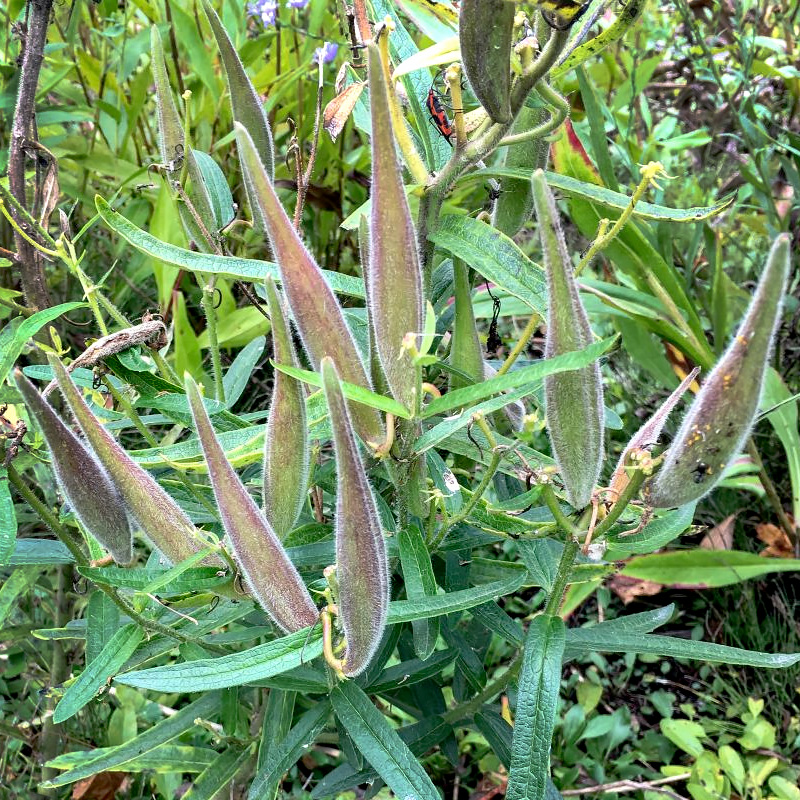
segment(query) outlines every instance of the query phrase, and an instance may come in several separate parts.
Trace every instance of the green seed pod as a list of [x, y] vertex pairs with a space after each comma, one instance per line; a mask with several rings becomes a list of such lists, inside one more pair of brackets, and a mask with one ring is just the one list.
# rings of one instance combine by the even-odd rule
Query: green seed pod
[[206, 546], [195, 527], [178, 505], [158, 484], [155, 480], [130, 458], [92, 413], [78, 389], [61, 363], [54, 356], [47, 356], [53, 370], [60, 390], [67, 402], [89, 446], [109, 476], [124, 501], [130, 518], [136, 522], [150, 542], [173, 564], [179, 563], [198, 552]]
[[[492, 225], [510, 237], [514, 237], [531, 217], [533, 210], [533, 194], [530, 180], [521, 180], [506, 178], [501, 180], [501, 192], [495, 203], [492, 216]], [[533, 173], [536, 169], [546, 169], [550, 144], [545, 138], [524, 141], [507, 146], [503, 164], [507, 168], [527, 168]], [[544, 122], [549, 114], [543, 109], [524, 106], [521, 110], [512, 128], [512, 134], [523, 133], [536, 127]]]
[[[595, 362], [581, 369], [550, 375], [545, 378], [545, 395], [547, 423], [553, 454], [562, 476], [569, 502], [575, 509], [581, 509], [589, 503], [600, 472], [603, 456], [603, 390], [599, 364]], [[588, 317], [581, 301], [554, 200], [541, 170], [537, 170], [532, 179], [535, 208], [542, 245], [548, 290], [548, 309], [545, 357], [549, 358], [585, 348], [594, 341]]]
[[463, 67], [473, 92], [494, 122], [505, 123], [511, 121], [510, 90], [511, 56], [514, 18], [516, 7], [514, 3], [503, 0], [462, 0], [459, 13], [459, 41]]
[[[266, 428], [263, 466], [264, 512], [267, 519], [281, 540], [292, 530], [306, 498], [309, 466], [309, 451], [304, 392], [300, 382], [276, 369], [271, 404]], [[276, 363], [299, 367], [290, 332], [287, 311], [271, 277], [266, 279], [266, 292], [269, 305], [273, 342], [273, 356]]]
[[51, 406], [24, 376], [21, 370], [16, 370], [14, 376], [17, 387], [22, 395], [28, 410], [36, 421], [50, 450], [54, 472], [61, 490], [81, 523], [109, 552], [118, 564], [129, 564], [133, 557], [133, 540], [123, 501], [104, 469], [73, 432], [64, 424]]
[[767, 263], [745, 317], [731, 343], [703, 384], [687, 413], [658, 473], [644, 485], [644, 496], [650, 506], [658, 508], [679, 506], [698, 499], [706, 494], [719, 482], [726, 467], [739, 452], [754, 422], [778, 324], [790, 269], [790, 236], [781, 233], [772, 247]]
[[369, 287], [370, 318], [380, 361], [392, 395], [410, 410], [416, 406], [417, 376], [418, 370], [403, 342], [408, 333], [420, 334], [424, 326], [423, 282], [415, 232], [403, 183], [401, 168], [397, 160], [385, 76], [378, 47], [371, 43], [368, 47], [369, 80], [372, 136], [372, 187], [369, 256], [365, 277]]
[[323, 385], [328, 406], [336, 459], [337, 491], [335, 541], [339, 595], [339, 614], [347, 643], [343, 671], [349, 677], [357, 675], [367, 667], [381, 639], [385, 626], [389, 600], [389, 578], [386, 547], [376, 502], [361, 459], [336, 368], [331, 358], [324, 358], [321, 367]]
[[[471, 377], [473, 382], [480, 382], [483, 376], [483, 354], [474, 315], [469, 278], [469, 268], [462, 260], [454, 259], [453, 267], [454, 285], [454, 315], [452, 337], [450, 352], [450, 365]], [[450, 389], [462, 388], [470, 383], [453, 373], [449, 380]]]
[[261, 513], [227, 459], [214, 431], [193, 378], [186, 374], [185, 387], [196, 429], [208, 467], [210, 480], [225, 531], [231, 541], [237, 562], [250, 589], [262, 607], [280, 627], [289, 632], [300, 630], [317, 622], [318, 612], [303, 582], [280, 542], [276, 533]]
[[[240, 123], [236, 122], [235, 129], [243, 173], [247, 174], [254, 188], [259, 206], [251, 210], [262, 215], [281, 275], [281, 284], [307, 353], [316, 370], [325, 356], [331, 356], [339, 366], [343, 380], [370, 389], [372, 385], [363, 365], [356, 345], [337, 300], [317, 264], [305, 247], [283, 208], [248, 132]], [[350, 408], [356, 430], [363, 440], [369, 442], [381, 442], [384, 438], [383, 426], [378, 411], [358, 403], [351, 403]]]

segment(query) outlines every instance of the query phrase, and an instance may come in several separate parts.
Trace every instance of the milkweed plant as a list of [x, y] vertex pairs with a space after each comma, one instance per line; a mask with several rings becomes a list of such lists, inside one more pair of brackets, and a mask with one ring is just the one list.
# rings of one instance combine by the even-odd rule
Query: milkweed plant
[[[775, 237], [744, 318], [716, 359], [660, 273], [635, 278], [657, 288], [663, 333], [698, 365], [616, 456], [607, 445], [604, 380], [616, 338], [598, 338], [584, 302], [583, 271], [644, 213], [641, 200], [666, 175], [658, 162], [645, 165], [632, 197], [602, 187], [567, 123], [569, 107], [555, 79], [597, 51], [579, 5], [567, 2], [531, 4], [528, 15], [504, 0], [463, 0], [445, 64], [409, 52], [409, 38], [391, 2], [355, 3], [343, 26], [353, 56], [323, 123], [333, 136], [357, 110], [371, 145], [371, 198], [354, 217], [361, 257], [361, 277], [346, 276], [317, 263], [273, 179], [278, 155], [267, 114], [223, 24], [208, 2], [201, 4], [227, 77], [236, 150], [252, 223], [263, 240], [263, 261], [228, 256], [224, 235], [234, 213], [227, 182], [212, 158], [192, 148], [191, 133], [170, 88], [160, 33], [153, 27], [151, 61], [156, 90], [161, 172], [175, 194], [192, 250], [169, 245], [138, 228], [98, 196], [98, 216], [132, 246], [191, 271], [201, 283], [213, 372], [206, 382], [174, 374], [163, 322], [133, 327], [109, 301], [90, 303], [106, 335], [93, 354], [68, 364], [51, 351], [48, 367], [16, 369], [12, 377], [41, 458], [48, 458], [63, 502], [59, 515], [42, 502], [9, 460], [7, 476], [59, 540], [20, 540], [10, 564], [71, 563], [91, 590], [87, 618], [74, 632], [92, 644], [93, 659], [73, 664], [71, 678], [52, 690], [55, 724], [68, 724], [110, 684], [182, 706], [122, 745], [58, 755], [43, 788], [57, 789], [106, 770], [137, 771], [180, 737], [208, 756], [186, 797], [209, 797], [235, 780], [247, 782], [252, 799], [275, 797], [284, 776], [320, 736], [338, 743], [343, 760], [312, 787], [312, 798], [329, 798], [359, 785], [383, 786], [405, 800], [439, 800], [442, 794], [424, 757], [436, 748], [453, 760], [463, 731], [479, 730], [507, 770], [509, 800], [557, 797], [549, 767], [563, 663], [592, 652], [642, 653], [771, 668], [797, 663], [800, 655], [761, 653], [652, 633], [672, 618], [673, 606], [570, 628], [565, 619], [605, 579], [689, 529], [696, 503], [718, 485], [748, 442], [768, 369], [791, 268], [788, 235]], [[273, 383], [265, 422], [232, 412], [225, 375], [215, 337], [217, 281], [236, 276], [270, 319]], [[499, 360], [488, 361], [473, 295], [483, 283], [528, 309], [529, 320]], [[569, 252], [559, 197], [589, 202], [607, 214], [584, 255]], [[475, 214], [445, 212], [445, 198], [479, 169], [490, 188], [489, 205]], [[118, 413], [146, 447], [123, 446], [85, 367], [101, 367]], [[439, 70], [438, 108], [451, 130], [445, 141], [428, 119], [421, 70]], [[55, 239], [31, 219], [37, 247], [79, 269], [74, 245], [66, 232]], [[675, 225], [721, 212], [726, 203], [686, 212], [648, 204], [647, 215], [667, 214]], [[512, 238], [528, 223], [539, 238], [541, 266], [524, 255]], [[581, 168], [546, 172], [553, 139]], [[138, 415], [147, 407], [186, 434], [179, 440]], [[279, 6], [258, 0], [248, 12], [271, 26]], [[525, 350], [535, 330], [544, 330], [544, 358], [529, 360]], [[668, 447], [659, 438], [670, 413], [683, 417]], [[509, 600], [539, 594], [522, 618], [509, 612]], [[505, 654], [500, 667], [484, 663], [490, 640]], [[327, 46], [308, 68], [322, 71], [337, 53]], [[544, 420], [549, 444], [531, 437], [537, 419]], [[242, 706], [258, 708], [257, 726], [242, 718]], [[641, 4], [630, 3], [624, 25], [633, 26]]]

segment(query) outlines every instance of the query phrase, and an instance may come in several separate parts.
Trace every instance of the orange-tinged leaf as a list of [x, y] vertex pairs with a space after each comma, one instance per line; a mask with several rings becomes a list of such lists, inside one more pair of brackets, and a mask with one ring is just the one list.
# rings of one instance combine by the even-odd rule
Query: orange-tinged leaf
[[715, 550], [732, 550], [734, 528], [735, 526], [736, 514], [727, 517], [721, 522], [708, 531], [700, 542], [699, 546], [704, 549]]
[[342, 131], [365, 87], [365, 82], [355, 82], [347, 86], [334, 98], [327, 104], [323, 112], [323, 126], [334, 142]]

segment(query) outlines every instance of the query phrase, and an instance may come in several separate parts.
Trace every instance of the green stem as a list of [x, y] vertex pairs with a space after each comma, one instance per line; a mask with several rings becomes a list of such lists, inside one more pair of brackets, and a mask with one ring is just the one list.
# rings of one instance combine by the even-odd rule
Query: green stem
[[550, 511], [559, 527], [569, 535], [573, 539], [579, 537], [579, 532], [577, 528], [563, 512], [551, 484], [542, 484], [542, 498]]
[[644, 482], [645, 474], [643, 470], [636, 470], [634, 474], [606, 516], [596, 528], [593, 533], [593, 537], [598, 538], [602, 537], [611, 527], [626, 509], [631, 501], [636, 495]]
[[549, 86], [546, 81], [542, 80], [535, 87], [536, 92], [547, 102], [554, 107], [554, 113], [543, 123], [527, 131], [507, 136], [500, 141], [499, 146], [507, 146], [533, 139], [540, 139], [558, 128], [568, 117], [570, 110], [570, 105], [565, 98]]
[[566, 540], [553, 585], [545, 610], [545, 614], [558, 615], [559, 610], [562, 603], [572, 568], [573, 563], [577, 554], [579, 545], [577, 540], [570, 535]]
[[213, 278], [202, 288], [202, 305], [206, 321], [212, 366], [212, 370], [215, 388], [215, 397], [218, 402], [225, 403], [225, 396], [221, 360], [217, 332], [217, 315], [214, 306], [214, 282]]
[[441, 716], [446, 723], [453, 724], [462, 719], [470, 717], [486, 703], [499, 694], [518, 673], [522, 664], [522, 654], [520, 653], [515, 658], [504, 673], [485, 687], [480, 693], [470, 700], [460, 704]]
[[103, 377], [103, 382], [111, 394], [113, 399], [125, 412], [136, 428], [151, 447], [155, 448], [159, 445], [156, 439], [145, 425], [129, 400], [124, 394], [117, 391], [113, 384], [107, 377]]
[[[492, 458], [479, 485], [461, 511], [448, 519], [443, 527], [444, 533], [467, 518], [489, 486], [502, 461], [503, 455], [495, 450], [492, 454]], [[440, 534], [439, 541], [444, 537]]]

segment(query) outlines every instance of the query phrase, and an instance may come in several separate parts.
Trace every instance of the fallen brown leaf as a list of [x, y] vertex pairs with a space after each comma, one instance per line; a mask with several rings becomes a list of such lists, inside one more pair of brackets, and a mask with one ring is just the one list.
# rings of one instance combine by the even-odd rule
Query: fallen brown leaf
[[758, 538], [768, 546], [759, 553], [763, 557], [790, 558], [794, 557], [794, 549], [788, 536], [782, 528], [771, 523], [760, 523], [756, 525], [756, 530]]
[[82, 781], [76, 782], [73, 787], [72, 800], [114, 800], [117, 791], [120, 790], [127, 777], [127, 773], [121, 772], [102, 772]]
[[337, 139], [352, 112], [354, 107], [365, 87], [365, 82], [353, 83], [346, 87], [332, 100], [325, 107], [323, 115], [323, 126], [333, 141]]
[[659, 593], [664, 587], [660, 584], [628, 576], [618, 574], [611, 577], [608, 583], [609, 588], [627, 605], [639, 597], [646, 596], [651, 596]]
[[712, 550], [731, 550], [736, 514], [729, 516], [717, 525], [708, 531], [699, 544], [701, 548]]

